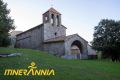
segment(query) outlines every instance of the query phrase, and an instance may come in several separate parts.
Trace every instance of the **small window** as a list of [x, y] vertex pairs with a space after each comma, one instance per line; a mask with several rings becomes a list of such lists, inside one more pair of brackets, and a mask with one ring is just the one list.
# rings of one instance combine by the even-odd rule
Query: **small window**
[[57, 36], [57, 32], [55, 32], [54, 35]]

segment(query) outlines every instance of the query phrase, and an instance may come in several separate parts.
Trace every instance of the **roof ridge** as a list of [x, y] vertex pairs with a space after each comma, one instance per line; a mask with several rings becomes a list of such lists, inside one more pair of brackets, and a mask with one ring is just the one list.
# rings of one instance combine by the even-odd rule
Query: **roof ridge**
[[58, 14], [62, 14], [61, 13], [57, 11], [57, 10], [52, 7], [51, 8], [47, 10], [44, 14], [48, 12], [53, 12]]

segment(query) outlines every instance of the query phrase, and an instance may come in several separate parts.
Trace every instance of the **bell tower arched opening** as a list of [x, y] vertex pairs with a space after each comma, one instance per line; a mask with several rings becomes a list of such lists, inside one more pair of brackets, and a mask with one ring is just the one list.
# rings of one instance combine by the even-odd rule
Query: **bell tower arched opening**
[[48, 11], [43, 14], [43, 23], [49, 23], [53, 25], [53, 26], [57, 26], [60, 27], [61, 25], [61, 14], [53, 8], [50, 8]]

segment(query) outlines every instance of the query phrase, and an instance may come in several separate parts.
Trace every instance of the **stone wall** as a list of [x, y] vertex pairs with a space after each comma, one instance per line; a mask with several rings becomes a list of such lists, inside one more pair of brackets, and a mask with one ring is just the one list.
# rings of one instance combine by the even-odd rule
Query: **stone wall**
[[[81, 59], [87, 59], [88, 56], [87, 45], [88, 44], [87, 41], [86, 41], [78, 35], [76, 34], [72, 35], [70, 38], [66, 38], [65, 43], [65, 51], [66, 55], [72, 55], [71, 54], [71, 46], [74, 41], [79, 41], [81, 45], [82, 49], [81, 47], [82, 51], [81, 56]], [[68, 57], [69, 57], [70, 56], [68, 56]]]
[[52, 43], [45, 43], [44, 46], [44, 51], [45, 51], [54, 55], [61, 56], [65, 54], [65, 49], [64, 42], [56, 42]]
[[52, 26], [52, 24], [47, 23], [45, 24], [44, 25], [44, 40], [46, 40], [57, 37], [61, 36], [65, 36], [66, 34], [66, 28], [62, 26], [58, 27], [60, 26]]
[[42, 46], [43, 40], [43, 27], [41, 26], [36, 28], [35, 28], [25, 32], [24, 33], [17, 36], [17, 38], [16, 47], [23, 48], [36, 49], [42, 50], [43, 48], [43, 44]]

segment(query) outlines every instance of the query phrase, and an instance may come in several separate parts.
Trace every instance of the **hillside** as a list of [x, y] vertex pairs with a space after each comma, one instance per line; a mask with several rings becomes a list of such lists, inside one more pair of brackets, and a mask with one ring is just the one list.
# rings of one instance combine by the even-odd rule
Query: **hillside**
[[[91, 60], [70, 60], [62, 59], [58, 57], [56, 57], [46, 53], [34, 50], [26, 49], [16, 49], [4, 48], [0, 48], [0, 54], [11, 53], [15, 53], [17, 52], [22, 53], [22, 56], [12, 57], [7, 57], [1, 58], [0, 56], [0, 80], [119, 80], [120, 78], [120, 63], [118, 62], [112, 63], [114, 62], [109, 61]], [[31, 62], [35, 61], [33, 62], [35, 62], [38, 69], [54, 69], [55, 71], [55, 76], [31, 76], [33, 75], [25, 76], [4, 76], [4, 73], [5, 69], [25, 69], [29, 66]]]

